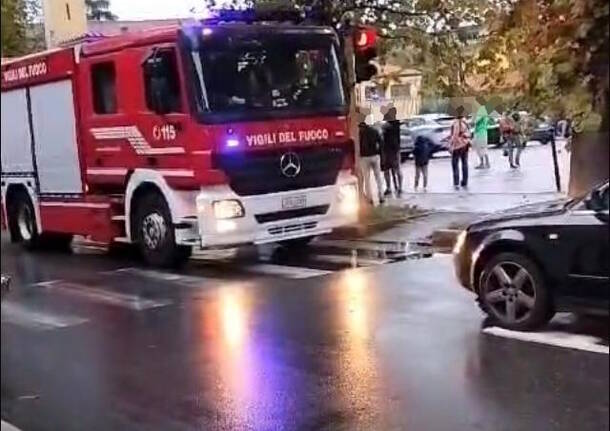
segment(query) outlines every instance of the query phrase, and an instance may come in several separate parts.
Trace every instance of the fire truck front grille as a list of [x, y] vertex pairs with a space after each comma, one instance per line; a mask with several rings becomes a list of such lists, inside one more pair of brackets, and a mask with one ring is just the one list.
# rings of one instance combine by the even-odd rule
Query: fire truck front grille
[[307, 231], [316, 228], [318, 222], [306, 222], [306, 223], [286, 225], [287, 226], [279, 226], [267, 229], [271, 235], [283, 235], [305, 231]]
[[[217, 166], [225, 172], [229, 179], [232, 190], [240, 196], [256, 195], [294, 190], [327, 186], [335, 184], [347, 150], [340, 147], [318, 147], [302, 149], [283, 149], [266, 152], [237, 153], [228, 155], [219, 155], [216, 159]], [[299, 164], [298, 173], [295, 174], [296, 169], [293, 165], [282, 173], [281, 161], [283, 156], [292, 152], [290, 160]]]
[[255, 219], [260, 223], [265, 223], [296, 218], [315, 215], [323, 215], [327, 213], [330, 205], [320, 205], [313, 207], [298, 209], [273, 212], [255, 215]]

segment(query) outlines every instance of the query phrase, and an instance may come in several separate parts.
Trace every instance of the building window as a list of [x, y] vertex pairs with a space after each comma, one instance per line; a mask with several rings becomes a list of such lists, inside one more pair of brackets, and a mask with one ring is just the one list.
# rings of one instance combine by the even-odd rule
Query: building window
[[365, 86], [365, 100], [373, 101], [377, 100], [381, 100], [385, 99], [385, 93], [383, 85], [379, 84], [373, 84]]
[[93, 102], [94, 112], [98, 114], [111, 114], [117, 112], [116, 83], [116, 74], [114, 62], [95, 63], [91, 68]]
[[[177, 65], [176, 53], [173, 49], [159, 50], [145, 62], [145, 67], [143, 67], [146, 104], [147, 108], [151, 111], [155, 111], [155, 97], [159, 97], [159, 95], [154, 95], [154, 91], [162, 92], [166, 101], [168, 112], [181, 112], [181, 104], [180, 83]], [[150, 71], [155, 70], [154, 76]]]
[[71, 20], [71, 18], [70, 7], [68, 3], [65, 4], [66, 14], [67, 20]]
[[408, 84], [396, 84], [391, 86], [390, 89], [391, 96], [393, 99], [396, 98], [407, 98], [411, 96], [411, 84], [407, 83]]

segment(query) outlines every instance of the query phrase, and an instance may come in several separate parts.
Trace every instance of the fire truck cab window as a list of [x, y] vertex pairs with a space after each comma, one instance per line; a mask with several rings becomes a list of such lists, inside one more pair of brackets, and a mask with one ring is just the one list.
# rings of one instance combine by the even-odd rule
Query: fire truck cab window
[[91, 68], [93, 102], [94, 112], [97, 114], [112, 114], [117, 112], [116, 81], [116, 74], [114, 62], [105, 62], [92, 65]]
[[[177, 66], [176, 55], [174, 50], [167, 49], [158, 51], [147, 59], [143, 68], [146, 104], [148, 110], [156, 112], [161, 109], [164, 113], [181, 112], [180, 81]], [[156, 105], [161, 98], [163, 107], [157, 106]], [[154, 94], [156, 92], [161, 94]]]
[[260, 112], [312, 112], [316, 110], [334, 110], [343, 106], [345, 102], [337, 54], [330, 38], [282, 34], [237, 38], [230, 38], [221, 36], [205, 41], [199, 52], [202, 66], [202, 78], [205, 88], [204, 96], [208, 102], [210, 111], [215, 114], [232, 115]]

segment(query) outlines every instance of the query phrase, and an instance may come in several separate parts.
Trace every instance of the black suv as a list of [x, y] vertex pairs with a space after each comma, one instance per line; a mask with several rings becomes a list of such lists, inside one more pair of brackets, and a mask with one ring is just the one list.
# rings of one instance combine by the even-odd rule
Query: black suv
[[606, 182], [581, 199], [564, 199], [520, 207], [493, 215], [471, 225], [460, 234], [454, 248], [454, 261], [456, 274], [462, 285], [476, 294], [480, 306], [494, 323], [509, 329], [530, 330], [542, 326], [559, 310], [608, 311], [610, 295], [610, 264], [608, 220], [609, 216], [609, 186]]

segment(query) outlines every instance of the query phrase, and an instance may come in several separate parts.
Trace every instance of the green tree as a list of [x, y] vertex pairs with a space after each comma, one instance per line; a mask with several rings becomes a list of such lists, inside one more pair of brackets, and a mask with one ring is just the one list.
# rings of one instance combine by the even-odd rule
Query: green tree
[[110, 4], [109, 0], [85, 0], [85, 3], [87, 11], [87, 19], [97, 21], [109, 20], [110, 21], [118, 19], [110, 10]]
[[11, 57], [30, 53], [35, 43], [32, 28], [34, 21], [39, 15], [40, 10], [38, 1], [34, 0], [0, 0], [1, 11], [0, 15], [1, 21], [1, 46], [0, 48], [2, 57]]
[[608, 97], [609, 7], [607, 0], [519, 0], [511, 11], [500, 16], [485, 47], [480, 54], [480, 60], [487, 64], [490, 72], [486, 76], [486, 84], [492, 89], [510, 89], [514, 98], [525, 108], [537, 113], [544, 113], [571, 117], [574, 121], [577, 133], [573, 145], [570, 185], [570, 194], [580, 194], [595, 183], [608, 178], [608, 130], [610, 126]]
[[[314, 0], [297, 0], [290, 4], [290, 8], [299, 10], [313, 17], [315, 23], [340, 27], [345, 23], [371, 25], [377, 27], [384, 40], [382, 44], [381, 61], [388, 61], [401, 66], [419, 69], [423, 74], [423, 87], [427, 95], [445, 97], [452, 97], [469, 94], [473, 91], [468, 84], [468, 77], [472, 73], [475, 43], [478, 30], [484, 29], [489, 20], [510, 7], [513, 0]], [[269, 9], [280, 9], [283, 3], [271, 0], [233, 0], [220, 5], [237, 8], [250, 7]], [[216, 0], [207, 0], [206, 5], [212, 11], [216, 6]]]

